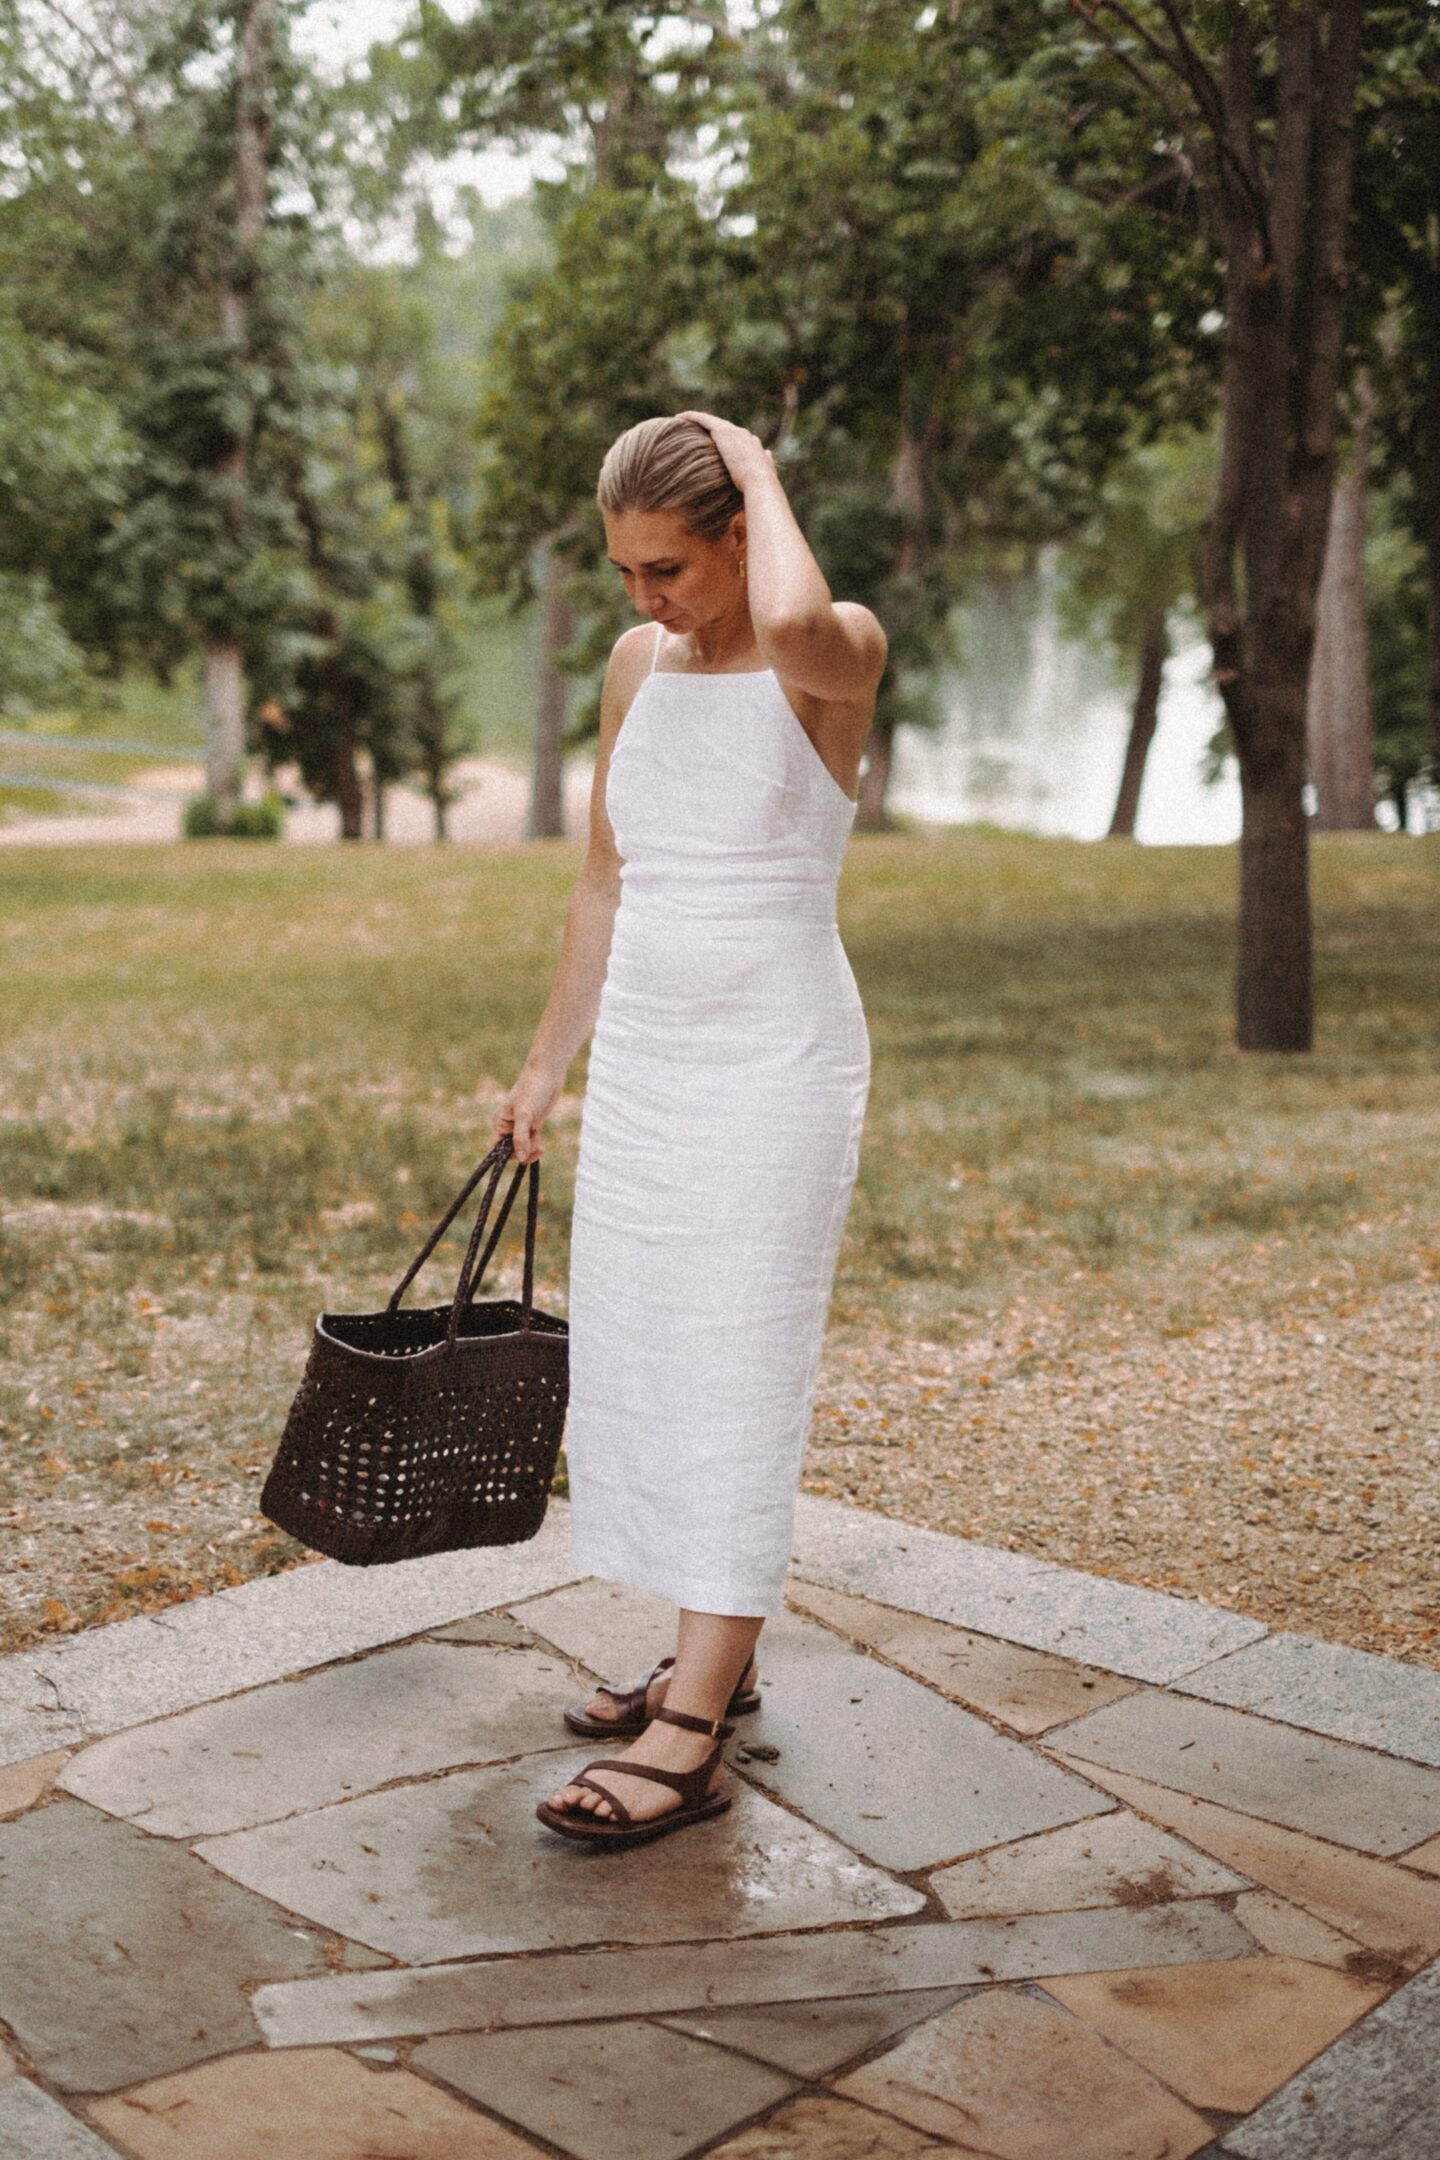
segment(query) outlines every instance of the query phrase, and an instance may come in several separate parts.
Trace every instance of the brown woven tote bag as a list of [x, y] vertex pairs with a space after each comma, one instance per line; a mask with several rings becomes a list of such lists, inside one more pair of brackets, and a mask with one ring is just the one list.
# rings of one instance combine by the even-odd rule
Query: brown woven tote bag
[[[264, 1516], [312, 1548], [348, 1564], [371, 1565], [459, 1548], [519, 1543], [534, 1537], [544, 1519], [562, 1435], [569, 1393], [568, 1321], [533, 1307], [533, 1283], [539, 1162], [530, 1163], [522, 1300], [476, 1301], [475, 1295], [527, 1167], [519, 1165], [477, 1268], [476, 1255], [512, 1139], [507, 1133], [483, 1159], [405, 1274], [382, 1313], [319, 1315], [305, 1371], [259, 1501]], [[489, 1168], [491, 1174], [449, 1306], [400, 1309], [401, 1297]]]

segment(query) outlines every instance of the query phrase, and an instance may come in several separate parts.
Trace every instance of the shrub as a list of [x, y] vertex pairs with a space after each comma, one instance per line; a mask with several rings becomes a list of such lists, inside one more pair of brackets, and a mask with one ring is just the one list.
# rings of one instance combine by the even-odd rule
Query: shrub
[[258, 801], [240, 803], [229, 821], [221, 822], [213, 798], [205, 794], [191, 798], [185, 806], [183, 828], [186, 838], [228, 837], [252, 839], [279, 839], [283, 830], [284, 800], [279, 791], [271, 789]]

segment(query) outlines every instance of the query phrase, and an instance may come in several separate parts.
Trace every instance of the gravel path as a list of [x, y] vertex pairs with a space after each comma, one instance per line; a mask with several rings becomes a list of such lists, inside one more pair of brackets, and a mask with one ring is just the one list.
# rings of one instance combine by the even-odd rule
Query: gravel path
[[952, 1345], [848, 1336], [829, 1347], [804, 1486], [900, 1518], [1246, 1613], [1265, 1623], [1440, 1668], [1440, 1283], [1401, 1283], [1341, 1306], [1321, 1302], [1274, 1318], [1233, 1319], [1183, 1337], [1164, 1337], [1136, 1315], [1118, 1311], [1077, 1339], [1074, 1317], [1057, 1305], [1017, 1303], [993, 1315], [971, 1340]]
[[[34, 816], [12, 815], [0, 822], [0, 846], [70, 846], [101, 843], [156, 844], [180, 839], [184, 804], [204, 786], [204, 771], [199, 763], [149, 768], [123, 795], [117, 790], [109, 808], [97, 807], [72, 814]], [[451, 779], [463, 792], [448, 816], [449, 835], [455, 841], [495, 845], [517, 844], [524, 839], [531, 789], [529, 773], [518, 764], [494, 757], [472, 757], [458, 760]], [[429, 845], [433, 839], [433, 811], [423, 796], [407, 786], [395, 785], [386, 795], [386, 839], [396, 845]], [[303, 799], [286, 813], [283, 844], [331, 844], [337, 839], [338, 813], [334, 806]], [[564, 786], [564, 819], [567, 836], [584, 834], [594, 761], [566, 759]]]
[[[1343, 1305], [1319, 1300], [1270, 1318], [1233, 1319], [1177, 1338], [1123, 1308], [1084, 1324], [1060, 1304], [1015, 1300], [948, 1345], [836, 1325], [828, 1338], [804, 1486], [888, 1515], [1236, 1610], [1281, 1627], [1440, 1669], [1440, 1282], [1403, 1282]], [[78, 1381], [52, 1329], [14, 1346], [37, 1379], [0, 1474], [41, 1443], [43, 1464], [0, 1504], [14, 1559], [2, 1635], [9, 1644], [150, 1608], [293, 1563], [297, 1550], [256, 1515], [259, 1485], [294, 1382], [295, 1325], [248, 1291], [205, 1282], [201, 1309], [182, 1319], [134, 1299], [152, 1348], [129, 1373], [102, 1351]]]

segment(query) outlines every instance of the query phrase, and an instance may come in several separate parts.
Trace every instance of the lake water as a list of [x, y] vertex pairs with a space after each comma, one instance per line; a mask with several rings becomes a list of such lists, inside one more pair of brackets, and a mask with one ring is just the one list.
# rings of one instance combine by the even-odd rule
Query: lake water
[[[934, 734], [908, 726], [897, 730], [889, 800], [896, 811], [936, 822], [989, 821], [1006, 828], [1089, 839], [1105, 835], [1113, 812], [1129, 727], [1131, 691], [1102, 656], [1063, 634], [1057, 621], [1051, 568], [1044, 564], [1038, 579], [991, 589], [955, 616], [958, 660], [943, 676], [939, 702], [948, 717]], [[1227, 844], [1239, 838], [1241, 816], [1239, 778], [1233, 758], [1227, 758], [1215, 785], [1201, 778], [1207, 744], [1221, 722], [1221, 702], [1208, 680], [1211, 653], [1204, 639], [1192, 636], [1166, 664], [1158, 728], [1149, 753], [1136, 824], [1136, 839], [1150, 844]]]

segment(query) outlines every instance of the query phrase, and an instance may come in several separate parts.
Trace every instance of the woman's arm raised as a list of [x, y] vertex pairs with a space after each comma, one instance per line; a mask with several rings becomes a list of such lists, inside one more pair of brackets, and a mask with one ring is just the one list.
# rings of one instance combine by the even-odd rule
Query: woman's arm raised
[[677, 416], [706, 425], [744, 500], [745, 542], [749, 610], [758, 645], [782, 681], [823, 700], [850, 701], [869, 699], [883, 673], [888, 649], [885, 633], [873, 611], [857, 602], [836, 602], [789, 503], [772, 454], [753, 433], [711, 414], [691, 410]]

